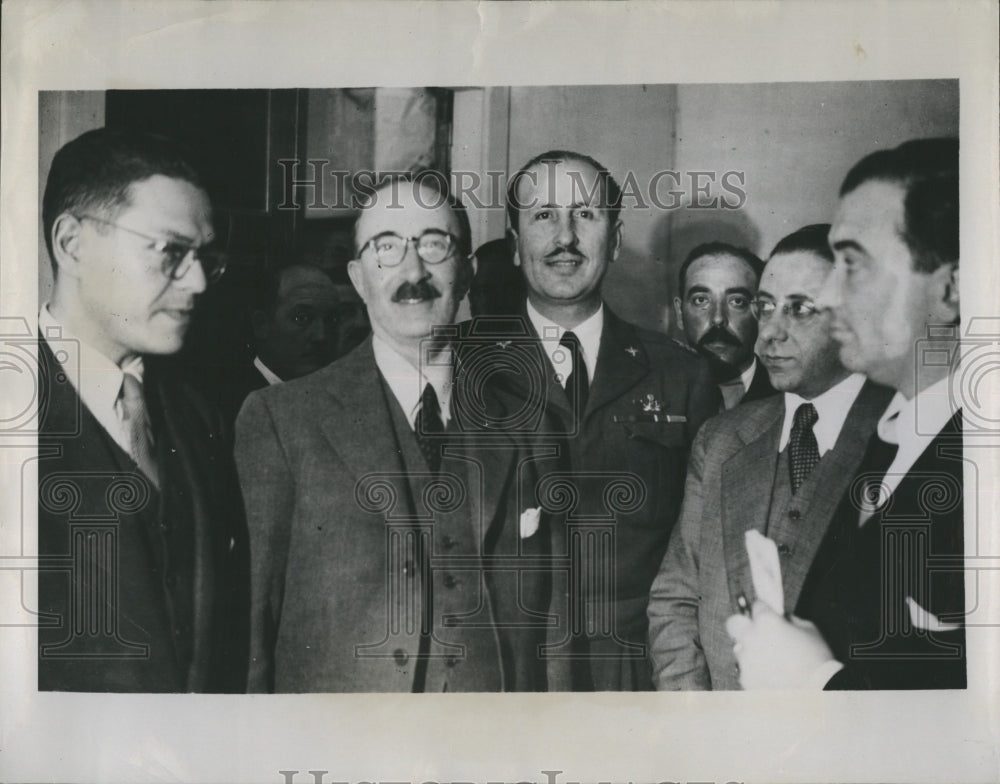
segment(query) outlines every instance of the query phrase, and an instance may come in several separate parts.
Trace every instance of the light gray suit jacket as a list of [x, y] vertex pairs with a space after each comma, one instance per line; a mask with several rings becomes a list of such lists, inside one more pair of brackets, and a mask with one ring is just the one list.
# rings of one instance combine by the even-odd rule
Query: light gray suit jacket
[[[658, 690], [740, 689], [732, 641], [725, 630], [725, 619], [739, 611], [735, 598], [742, 592], [752, 604], [755, 597], [745, 545], [745, 531], [767, 527], [784, 411], [784, 395], [740, 405], [705, 422], [693, 445], [681, 515], [652, 588], [649, 605], [651, 655], [654, 667], [654, 682]], [[789, 520], [767, 534], [778, 543], [786, 608], [790, 613], [797, 604], [805, 578], [834, 513], [863, 456], [868, 441], [893, 392], [867, 381], [849, 412], [834, 448], [824, 455], [789, 507]]]

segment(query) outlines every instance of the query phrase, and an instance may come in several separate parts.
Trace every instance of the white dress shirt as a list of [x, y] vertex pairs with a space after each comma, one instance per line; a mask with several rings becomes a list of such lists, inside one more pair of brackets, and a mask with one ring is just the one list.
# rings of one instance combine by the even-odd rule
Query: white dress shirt
[[415, 420], [421, 406], [421, 397], [426, 384], [430, 383], [434, 389], [438, 399], [442, 423], [447, 427], [450, 417], [450, 401], [452, 386], [452, 365], [450, 348], [438, 355], [435, 362], [426, 364], [420, 369], [416, 368], [389, 345], [375, 336], [372, 341], [376, 364], [378, 368], [403, 411], [411, 428], [415, 430]]
[[282, 379], [263, 363], [259, 356], [256, 356], [253, 361], [253, 365], [259, 372], [269, 385], [274, 385], [282, 383]]
[[796, 410], [804, 403], [812, 403], [816, 410], [818, 417], [812, 428], [817, 442], [819, 454], [821, 457], [835, 446], [847, 416], [867, 378], [862, 374], [856, 372], [811, 400], [807, 400], [792, 392], [784, 393], [785, 412], [779, 444], [779, 452], [784, 450], [788, 444]]
[[70, 356], [61, 356], [58, 344], [50, 345], [57, 360], [82, 401], [101, 426], [128, 455], [132, 450], [128, 433], [123, 423], [123, 410], [120, 396], [124, 373], [130, 373], [142, 383], [144, 372], [142, 356], [131, 357], [118, 366], [110, 359], [75, 335], [51, 314], [46, 304], [40, 310], [38, 320], [40, 333], [43, 337], [69, 342], [79, 350], [79, 374], [72, 365]]
[[[565, 388], [566, 381], [573, 369], [571, 353], [560, 348], [559, 343], [567, 329], [548, 319], [537, 311], [529, 300], [527, 304], [528, 317], [541, 339], [541, 344], [556, 371], [557, 378], [561, 386]], [[571, 330], [578, 338], [589, 382], [593, 381], [604, 322], [603, 303], [596, 312]]]

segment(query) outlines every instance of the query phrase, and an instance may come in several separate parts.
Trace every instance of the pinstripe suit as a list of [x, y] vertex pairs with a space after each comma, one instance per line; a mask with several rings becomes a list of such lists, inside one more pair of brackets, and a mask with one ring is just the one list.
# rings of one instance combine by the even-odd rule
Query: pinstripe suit
[[[784, 411], [783, 395], [741, 405], [705, 422], [692, 447], [682, 511], [659, 572], [653, 583], [648, 610], [650, 621], [650, 645], [656, 689], [740, 689], [731, 640], [725, 630], [725, 618], [739, 611], [735, 598], [741, 591], [753, 602], [754, 593], [744, 541], [745, 531], [754, 528], [764, 531], [769, 515], [779, 458], [778, 449]], [[779, 544], [786, 608], [795, 607], [810, 566], [839, 503], [862, 458], [869, 438], [892, 395], [892, 391], [867, 381], [849, 412], [833, 449], [826, 453], [795, 496], [786, 516], [765, 533]]]

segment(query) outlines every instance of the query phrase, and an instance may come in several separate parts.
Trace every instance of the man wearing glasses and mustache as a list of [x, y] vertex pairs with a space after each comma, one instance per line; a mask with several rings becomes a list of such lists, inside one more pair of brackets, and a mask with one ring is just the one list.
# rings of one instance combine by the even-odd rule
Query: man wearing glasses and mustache
[[847, 370], [839, 359], [829, 311], [818, 309], [815, 302], [833, 267], [833, 255], [827, 243], [829, 224], [814, 224], [787, 236], [776, 245], [764, 269], [752, 312], [760, 324], [756, 347], [774, 385], [783, 395], [743, 404], [708, 421], [695, 440], [689, 467], [682, 513], [649, 596], [650, 640], [657, 689], [740, 689], [740, 675], [725, 622], [731, 615], [747, 611], [754, 597], [768, 598], [749, 554], [747, 531], [760, 532], [779, 565], [774, 573], [775, 603], [793, 609], [802, 594], [809, 570], [840, 500], [863, 457], [866, 444], [891, 396], [891, 391]]
[[679, 297], [674, 298], [675, 317], [689, 344], [708, 360], [723, 398], [724, 409], [731, 409], [740, 402], [756, 400], [775, 394], [767, 375], [754, 353], [754, 342], [757, 336], [757, 323], [751, 312], [750, 306], [763, 268], [763, 262], [747, 249], [720, 242], [711, 242], [694, 248], [682, 264], [679, 274]]
[[[237, 422], [237, 459], [249, 517], [252, 558], [252, 589], [250, 690], [284, 692], [409, 692], [541, 690], [559, 688], [553, 676], [567, 664], [552, 661], [551, 674], [540, 654], [552, 590], [547, 569], [519, 570], [523, 557], [546, 555], [551, 529], [534, 499], [531, 465], [504, 436], [476, 432], [464, 395], [483, 392], [455, 357], [455, 315], [475, 273], [468, 219], [460, 203], [419, 180], [391, 180], [373, 192], [354, 225], [356, 258], [347, 265], [351, 280], [366, 306], [373, 335], [344, 358], [309, 376], [250, 394]], [[487, 438], [488, 447], [477, 450], [476, 438]]]
[[44, 235], [54, 272], [54, 292], [39, 313], [40, 413], [39, 452], [39, 689], [110, 692], [242, 691], [245, 684], [248, 559], [246, 533], [236, 473], [221, 417], [164, 365], [163, 358], [181, 349], [197, 299], [224, 271], [225, 259], [214, 247], [211, 203], [198, 175], [171, 142], [159, 137], [104, 128], [86, 133], [62, 147], [53, 158], [43, 200]]

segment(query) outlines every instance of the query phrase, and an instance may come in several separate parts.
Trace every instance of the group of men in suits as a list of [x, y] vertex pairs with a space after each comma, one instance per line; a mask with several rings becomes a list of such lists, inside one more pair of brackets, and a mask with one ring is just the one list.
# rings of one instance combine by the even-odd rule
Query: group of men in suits
[[[960, 587], [934, 559], [961, 558], [961, 502], [918, 519], [909, 488], [930, 470], [946, 471], [960, 491], [960, 421], [946, 402], [947, 366], [914, 376], [914, 353], [928, 327], [958, 319], [957, 143], [919, 141], [865, 160], [846, 179], [835, 224], [806, 227], [779, 243], [765, 266], [749, 251], [716, 242], [696, 249], [683, 264], [676, 313], [692, 348], [629, 324], [603, 302], [601, 286], [622, 245], [621, 190], [608, 169], [589, 156], [556, 149], [529, 160], [508, 182], [507, 212], [526, 295], [517, 316], [454, 324], [476, 268], [465, 209], [428, 179], [393, 180], [374, 190], [357, 218], [348, 273], [368, 312], [373, 335], [345, 357], [301, 378], [293, 369], [249, 393], [235, 426], [235, 467], [227, 423], [183, 384], [158, 372], [158, 357], [179, 350], [196, 298], [224, 267], [214, 249], [210, 202], [197, 176], [163, 140], [102, 129], [80, 137], [56, 154], [42, 215], [57, 284], [40, 317], [42, 356], [49, 378], [40, 443], [40, 609], [51, 622], [40, 630], [40, 689], [148, 691], [456, 691], [623, 690], [826, 685], [865, 688], [964, 684]], [[761, 587], [745, 539], [749, 530], [766, 538], [777, 554], [780, 603]], [[914, 578], [881, 604], [879, 582], [890, 558]], [[913, 632], [880, 639], [881, 610], [908, 613]], [[134, 494], [111, 509], [112, 485], [126, 481]], [[79, 345], [80, 370], [74, 367], [56, 339]], [[902, 676], [886, 660], [921, 653]], [[874, 474], [890, 501], [858, 484]], [[915, 524], [929, 546], [907, 550]], [[873, 433], [901, 444], [893, 459]]]

